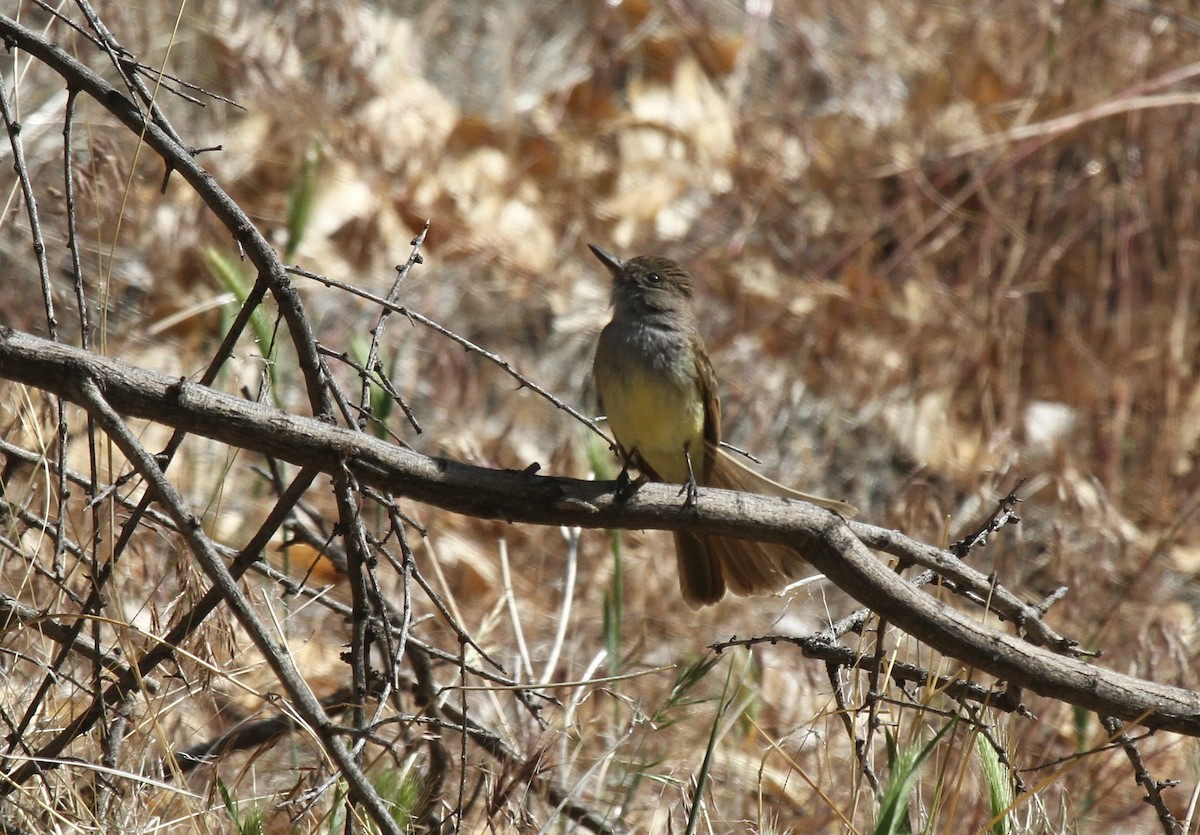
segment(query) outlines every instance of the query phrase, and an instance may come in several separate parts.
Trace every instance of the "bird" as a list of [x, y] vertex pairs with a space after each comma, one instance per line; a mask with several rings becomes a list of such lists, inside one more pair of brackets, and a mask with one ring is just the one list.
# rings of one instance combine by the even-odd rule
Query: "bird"
[[[715, 487], [802, 500], [849, 517], [857, 510], [847, 503], [795, 491], [760, 474], [725, 450], [721, 444], [721, 412], [714, 370], [701, 336], [693, 307], [694, 281], [684, 266], [663, 257], [642, 255], [623, 262], [603, 249], [589, 243], [590, 249], [612, 276], [612, 317], [599, 336], [592, 371], [601, 408], [624, 462], [621, 479], [628, 486], [628, 468], [634, 465], [644, 479], [684, 485], [685, 504], [695, 504], [699, 487]], [[693, 610], [719, 602], [728, 591], [739, 596], [771, 594], [802, 575], [805, 564], [801, 555], [790, 546], [680, 530], [674, 533], [677, 565], [683, 599]]]

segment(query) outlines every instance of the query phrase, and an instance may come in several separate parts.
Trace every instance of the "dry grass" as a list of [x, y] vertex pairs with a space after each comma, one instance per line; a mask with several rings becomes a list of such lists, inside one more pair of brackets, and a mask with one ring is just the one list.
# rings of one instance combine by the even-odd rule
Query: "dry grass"
[[[512, 361], [525, 374], [588, 412], [591, 345], [606, 316], [607, 278], [583, 244], [675, 256], [698, 275], [705, 335], [719, 370], [730, 440], [763, 456], [768, 471], [859, 505], [865, 518], [935, 542], [959, 533], [1022, 475], [1031, 477], [1019, 533], [999, 535], [980, 556], [1005, 584], [1031, 600], [1064, 583], [1072, 593], [1049, 614], [1057, 629], [1105, 652], [1101, 663], [1164, 682], [1193, 685], [1200, 389], [1195, 379], [1200, 125], [1192, 95], [1197, 37], [1182, 1], [1151, 15], [1122, 4], [981, 3], [968, 15], [944, 4], [775, 2], [767, 20], [719, 3], [526, 4], [263, 4], [210, 0], [186, 5], [178, 29], [160, 4], [108, 4], [106, 24], [141, 60], [240, 103], [199, 108], [161, 91], [158, 99], [187, 143], [223, 147], [200, 158], [283, 251], [294, 192], [311, 176], [311, 210], [288, 262], [383, 292], [426, 218], [432, 221], [421, 265], [403, 286], [402, 303]], [[574, 586], [567, 586], [563, 535], [405, 506], [428, 530], [417, 559], [471, 635], [521, 681], [591, 682], [549, 689], [542, 728], [509, 692], [447, 691], [520, 755], [507, 764], [444, 733], [450, 765], [438, 802], [465, 811], [464, 831], [534, 831], [555, 817], [531, 775], [546, 775], [619, 829], [681, 832], [715, 723], [717, 731], [701, 823], [714, 831], [851, 831], [871, 828], [879, 803], [856, 765], [823, 667], [780, 645], [727, 653], [684, 693], [676, 678], [714, 642], [735, 635], [810, 633], [853, 605], [819, 583], [788, 599], [732, 600], [694, 614], [680, 602], [666, 534], [622, 534], [623, 616], [618, 629], [603, 622], [616, 564], [612, 539], [585, 531]], [[317, 747], [299, 734], [173, 778], [157, 765], [166, 753], [275, 711], [270, 673], [230, 618], [218, 615], [118, 714], [128, 717], [110, 794], [99, 773], [63, 768], [9, 796], [12, 824], [69, 831], [230, 831], [216, 779], [246, 808], [261, 807], [270, 831], [330, 829], [337, 809]], [[177, 180], [160, 196], [162, 168], [93, 103], [82, 101], [74, 145], [93, 346], [130, 362], [189, 376], [206, 366], [228, 319], [209, 248], [237, 264], [226, 234]], [[494, 466], [585, 476], [602, 457], [583, 428], [485, 362], [430, 331], [392, 322], [385, 364], [425, 431], [416, 435], [396, 412], [389, 427], [417, 449]], [[1106, 740], [1095, 718], [1031, 695], [1036, 720], [983, 713], [1032, 791], [1019, 796], [1012, 831], [1148, 831], [1156, 823], [1119, 750], [1066, 759]], [[103, 618], [83, 633], [132, 658], [207, 586], [171, 532], [145, 525], [118, 566]], [[62, 84], [25, 58], [3, 71], [44, 215], [64, 338], [78, 342], [61, 203]], [[271, 491], [243, 454], [191, 439], [171, 472], [216, 538], [237, 548], [270, 507]], [[979, 831], [991, 818], [970, 731], [963, 724], [938, 745], [923, 770], [913, 815], [929, 831]], [[7, 592], [63, 621], [88, 586], [88, 557], [67, 554], [55, 580], [51, 539], [15, 515], [4, 533], [0, 578]], [[345, 685], [346, 623], [325, 609], [252, 581], [252, 598], [277, 621], [318, 696]], [[44, 333], [29, 229], [8, 160], [0, 259], [10, 292], [0, 295], [0, 323]], [[25, 628], [0, 638], [0, 707], [9, 733], [42, 682], [57, 645]], [[379, 314], [366, 303], [300, 280], [321, 343], [354, 354]], [[31, 451], [53, 447], [54, 409], [37, 392], [0, 384], [0, 435]], [[31, 750], [90, 700], [91, 666], [74, 659], [54, 678], [24, 736]], [[878, 718], [905, 745], [927, 742], [956, 706], [935, 693], [905, 693], [882, 681], [892, 704]], [[1168, 798], [1179, 818], [1196, 783], [1190, 742], [1162, 735], [1142, 750], [1155, 777], [1184, 781]], [[373, 771], [431, 770], [428, 729], [405, 723], [367, 753]], [[5, 499], [38, 518], [58, 512], [45, 469], [6, 462]], [[72, 538], [103, 553], [126, 510], [67, 508]], [[257, 390], [265, 376], [261, 347], [246, 340], [220, 387]], [[459, 641], [418, 594], [415, 638], [457, 655]], [[271, 397], [289, 408], [303, 404], [292, 357], [282, 352]], [[957, 667], [902, 635], [888, 636], [888, 650], [951, 674]], [[74, 416], [70, 465], [89, 472], [86, 426]], [[96, 732], [68, 751], [83, 763], [100, 762], [105, 738]], [[318, 517], [336, 518], [327, 481], [306, 498]], [[51, 35], [101, 67], [93, 52], [59, 22]], [[111, 484], [124, 470], [101, 445], [96, 478]], [[565, 597], [571, 605], [556, 665], [548, 668]], [[851, 708], [864, 704], [867, 680], [843, 681]], [[457, 687], [455, 663], [434, 669], [440, 685]], [[887, 776], [881, 731], [869, 759]], [[28, 26], [45, 16], [22, 2]], [[329, 596], [349, 600], [335, 577]]]

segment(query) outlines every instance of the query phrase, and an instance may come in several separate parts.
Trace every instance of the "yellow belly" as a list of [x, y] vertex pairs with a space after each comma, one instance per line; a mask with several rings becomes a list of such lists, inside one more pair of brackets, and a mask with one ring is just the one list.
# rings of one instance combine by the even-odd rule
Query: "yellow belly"
[[625, 452], [637, 452], [662, 480], [682, 484], [688, 476], [686, 449], [698, 478], [703, 471], [705, 409], [695, 382], [649, 371], [642, 368], [626, 369], [620, 374], [607, 373], [598, 366], [595, 373], [597, 387], [612, 433]]

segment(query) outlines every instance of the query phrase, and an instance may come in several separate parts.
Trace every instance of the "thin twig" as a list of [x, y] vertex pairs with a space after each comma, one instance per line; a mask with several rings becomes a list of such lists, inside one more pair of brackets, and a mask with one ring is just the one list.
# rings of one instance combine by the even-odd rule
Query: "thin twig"
[[287, 268], [289, 273], [317, 281], [325, 286], [343, 290], [379, 306], [403, 315], [412, 321], [423, 325], [450, 339], [471, 352], [476, 353], [496, 365], [520, 383], [521, 387], [528, 388], [593, 431], [615, 450], [615, 444], [599, 427], [596, 422], [564, 402], [548, 390], [531, 380], [516, 369], [506, 360], [463, 337], [423, 315], [347, 283], [294, 266]]
[[1135, 780], [1146, 790], [1146, 797], [1142, 799], [1155, 809], [1164, 835], [1181, 835], [1182, 831], [1178, 820], [1171, 811], [1162, 794], [1163, 789], [1173, 788], [1179, 784], [1178, 780], [1158, 781], [1150, 774], [1143, 757], [1135, 742], [1124, 730], [1124, 724], [1115, 717], [1101, 717], [1101, 721], [1111, 739], [1120, 744], [1133, 767]]
[[[162, 505], [175, 522], [190, 550], [215, 585], [220, 588], [224, 600], [272, 669], [293, 705], [312, 733], [319, 739], [326, 754], [338, 767], [351, 795], [362, 807], [380, 830], [395, 835], [401, 835], [401, 830], [363, 772], [337, 737], [337, 732], [325, 711], [312, 694], [287, 652], [276, 644], [273, 634], [255, 611], [204, 533], [199, 521], [186, 506], [155, 460], [142, 446], [93, 383], [85, 382], [80, 386], [79, 397], [107, 434], [141, 473]], [[35, 764], [31, 763], [1, 781], [4, 787], [21, 784], [30, 776], [22, 771]]]

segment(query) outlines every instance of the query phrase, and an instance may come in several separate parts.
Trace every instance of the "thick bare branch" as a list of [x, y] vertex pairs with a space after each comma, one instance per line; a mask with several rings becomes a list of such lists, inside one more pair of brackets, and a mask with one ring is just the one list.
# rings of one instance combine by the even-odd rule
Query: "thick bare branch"
[[616, 501], [610, 484], [535, 475], [536, 466], [521, 472], [494, 470], [427, 456], [315, 420], [249, 402], [191, 383], [7, 329], [0, 331], [0, 377], [35, 386], [79, 403], [93, 382], [116, 410], [301, 465], [336, 474], [344, 465], [361, 483], [464, 514], [513, 522], [607, 528], [688, 530], [791, 543], [846, 593], [942, 653], [1034, 692], [1145, 726], [1200, 736], [1200, 694], [1127, 676], [1054, 653], [984, 625], [939, 602], [898, 577], [870, 553], [849, 524], [836, 515], [802, 503], [713, 489], [706, 490], [698, 508], [682, 508], [673, 485], [647, 484], [625, 503]]

